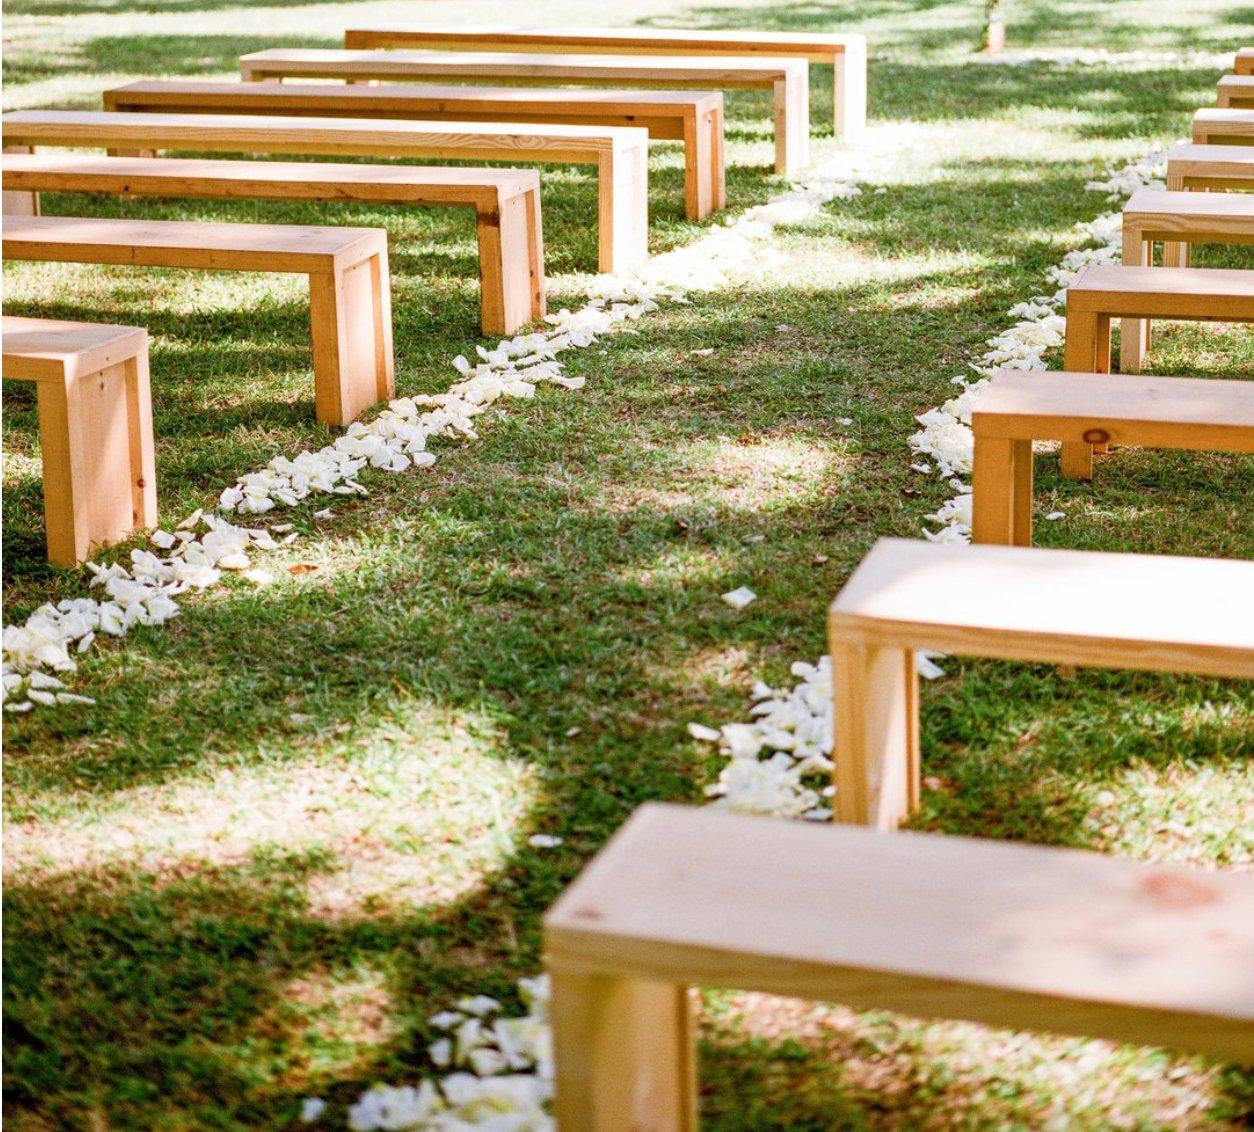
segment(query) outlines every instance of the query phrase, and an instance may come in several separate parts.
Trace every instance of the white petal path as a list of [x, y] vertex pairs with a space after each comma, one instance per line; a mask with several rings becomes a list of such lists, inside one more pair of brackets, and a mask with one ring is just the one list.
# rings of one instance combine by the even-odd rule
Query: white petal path
[[[427, 1050], [436, 1068], [459, 1068], [437, 1084], [427, 1080], [415, 1088], [378, 1086], [366, 1091], [348, 1111], [348, 1126], [356, 1132], [497, 1129], [524, 1132], [551, 1132], [556, 1126], [546, 1107], [553, 1091], [550, 1037], [547, 1024], [547, 983], [543, 976], [519, 982], [528, 1014], [484, 1026], [468, 1000], [430, 1020], [433, 1027], [451, 1032]], [[760, 681], [752, 689], [749, 719], [714, 728], [694, 722], [687, 726], [692, 739], [716, 744], [728, 760], [715, 784], [705, 790], [715, 804], [738, 812], [822, 821], [830, 818], [833, 735], [831, 666], [826, 656], [814, 665], [795, 661], [790, 671], [799, 681], [789, 689], [775, 689]], [[1007, 313], [1018, 322], [986, 343], [988, 348], [971, 366], [981, 379], [954, 378], [963, 391], [939, 408], [918, 418], [924, 429], [911, 438], [912, 449], [935, 460], [935, 466], [916, 464], [916, 470], [943, 474], [956, 493], [933, 517], [942, 524], [940, 532], [924, 531], [925, 537], [945, 541], [969, 540], [970, 491], [959, 477], [971, 470], [970, 406], [994, 369], [1046, 370], [1043, 353], [1063, 343], [1062, 307], [1068, 282], [1085, 264], [1118, 262], [1120, 215], [1115, 211], [1079, 227], [1093, 245], [1068, 253], [1047, 277], [1057, 289], [1052, 295], [1017, 304]], [[1117, 200], [1145, 186], [1161, 187], [1161, 151], [1155, 150], [1103, 180], [1085, 186]], [[926, 653], [917, 657], [920, 674], [929, 679], [942, 674]], [[497, 1031], [503, 1024], [517, 1027], [528, 1035], [521, 1052], [511, 1030]]]

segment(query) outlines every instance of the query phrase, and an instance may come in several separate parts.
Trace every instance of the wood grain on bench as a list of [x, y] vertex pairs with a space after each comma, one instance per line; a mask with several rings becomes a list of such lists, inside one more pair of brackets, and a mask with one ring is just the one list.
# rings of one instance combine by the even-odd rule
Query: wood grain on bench
[[639, 808], [559, 898], [544, 919], [546, 963], [550, 976], [558, 1126], [579, 1130], [691, 1132], [698, 1126], [698, 1088], [691, 987], [745, 990], [1020, 1029], [1053, 1031], [1200, 1052], [1246, 1064], [1254, 1058], [1254, 875], [1121, 860], [1081, 851], [917, 833], [893, 834], [653, 803]]
[[9, 190], [131, 194], [169, 197], [351, 201], [430, 207], [470, 207], [476, 212], [481, 290], [481, 325], [485, 334], [510, 334], [544, 314], [545, 302], [538, 173], [527, 169], [486, 169], [347, 164], [320, 162], [259, 162], [177, 158], [155, 159], [6, 154], [4, 165], [4, 182]]
[[325, 424], [344, 425], [369, 407], [394, 395], [392, 332], [386, 234], [382, 229], [253, 224], [45, 217], [8, 217], [3, 229], [4, 259], [109, 264], [191, 269], [290, 272], [308, 275], [317, 416]]
[[67, 568], [78, 565], [95, 551], [157, 524], [156, 482], [147, 335], [143, 328], [4, 316], [3, 321], [3, 377], [36, 383], [48, 561]]
[[807, 68], [804, 59], [756, 58], [531, 55], [497, 53], [461, 54], [427, 51], [354, 51], [327, 49], [270, 49], [241, 56], [239, 66], [244, 81], [295, 78], [330, 78], [348, 81], [507, 80], [512, 83], [560, 83], [583, 86], [651, 86], [705, 89], [762, 89], [774, 92], [775, 171], [796, 175], [808, 160], [809, 113]]
[[1254, 562], [997, 546], [967, 546], [882, 538], [867, 555], [830, 607], [829, 626], [835, 700], [835, 807], [839, 820], [891, 829], [917, 806], [920, 779], [916, 650], [937, 650], [961, 655], [1084, 666], [1111, 667], [1254, 678]]
[[352, 28], [345, 32], [346, 49], [412, 48], [454, 50], [477, 50], [542, 51], [547, 53], [601, 51], [617, 54], [682, 55], [764, 55], [801, 58], [834, 67], [833, 103], [835, 136], [848, 141], [856, 141], [865, 129], [867, 93], [867, 44], [863, 35], [814, 32], [783, 32], [748, 30], [681, 30], [666, 28], [581, 28], [572, 30], [464, 28], [450, 29], [408, 27]]
[[1033, 440], [1197, 450], [1254, 452], [1254, 382], [1172, 377], [1129, 376], [1114, 380], [1107, 374], [1044, 372], [999, 371], [979, 394], [972, 413], [974, 440], [972, 540], [977, 543], [1030, 546], [1032, 541]]
[[115, 113], [53, 110], [13, 112], [3, 115], [4, 140], [28, 151], [43, 146], [99, 147], [111, 150], [139, 151], [134, 156], [155, 156], [156, 150], [416, 158], [594, 164], [598, 177], [598, 270], [614, 273], [629, 271], [647, 259], [648, 217], [647, 135], [642, 129], [583, 125], [465, 124], [313, 118], [296, 119], [262, 115]]
[[103, 92], [104, 107], [109, 111], [181, 113], [263, 113], [273, 115], [406, 120], [547, 123], [645, 128], [651, 140], [682, 141], [685, 161], [685, 209], [688, 219], [701, 220], [725, 206], [723, 94], [716, 91], [634, 91], [398, 85], [377, 86], [317, 83], [238, 83], [154, 80], [128, 84]]

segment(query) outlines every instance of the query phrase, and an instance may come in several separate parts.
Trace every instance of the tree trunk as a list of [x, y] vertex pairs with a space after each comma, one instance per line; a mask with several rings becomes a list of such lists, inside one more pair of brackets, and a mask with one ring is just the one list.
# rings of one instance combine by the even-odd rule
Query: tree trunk
[[1005, 47], [1005, 0], [983, 0], [985, 11], [982, 50], [990, 54], [999, 52]]

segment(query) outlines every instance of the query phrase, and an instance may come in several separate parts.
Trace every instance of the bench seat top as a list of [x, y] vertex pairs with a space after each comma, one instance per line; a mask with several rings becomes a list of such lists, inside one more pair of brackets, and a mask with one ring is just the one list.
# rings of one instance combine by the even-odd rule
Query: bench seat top
[[133, 357], [145, 348], [147, 337], [146, 329], [137, 327], [4, 315], [2, 322], [4, 377], [36, 381], [61, 381], [79, 374], [95, 373], [126, 358]]
[[[981, 390], [973, 407], [972, 422], [977, 435], [1015, 439], [1071, 439], [1078, 430], [1107, 423], [1120, 426], [1122, 436], [1175, 434], [1184, 439], [1204, 434], [1207, 448], [1254, 452], [1254, 381], [1062, 372], [1034, 373], [1003, 369]], [[1152, 438], [1140, 442], [1152, 447]]]
[[1138, 221], [1157, 220], [1168, 223], [1175, 217], [1186, 222], [1192, 220], [1219, 222], [1254, 222], [1254, 194], [1238, 193], [1205, 193], [1140, 189], [1133, 194], [1123, 208], [1124, 218], [1135, 217]]
[[1245, 96], [1254, 94], [1254, 73], [1249, 74], [1233, 74], [1223, 76], [1217, 83], [1218, 90]]
[[329, 273], [386, 250], [386, 233], [384, 229], [167, 220], [7, 216], [3, 233], [4, 255], [60, 261], [317, 273]]
[[830, 607], [831, 639], [897, 647], [928, 648], [965, 655], [1055, 663], [1254, 677], [1254, 562], [1246, 561], [983, 545], [934, 544], [923, 540], [880, 539], [864, 559]]
[[265, 75], [382, 78], [411, 75], [500, 79], [552, 78], [564, 81], [681, 83], [721, 87], [768, 87], [778, 80], [808, 81], [805, 60], [773, 57], [693, 57], [480, 53], [459, 54], [439, 51], [304, 49], [274, 48], [243, 55], [238, 62], [244, 77]]
[[333, 117], [292, 118], [251, 115], [38, 110], [9, 112], [1, 117], [5, 144], [115, 147], [128, 144], [158, 148], [211, 148], [218, 143], [262, 147], [271, 152], [318, 151], [329, 154], [372, 156], [452, 156], [461, 159], [499, 160], [513, 157], [535, 161], [596, 162], [601, 155], [644, 146], [647, 142], [646, 130], [631, 127], [559, 124], [546, 125], [337, 119]]
[[170, 111], [176, 107], [230, 109], [258, 106], [274, 110], [317, 110], [325, 114], [360, 113], [382, 116], [384, 111], [415, 113], [455, 110], [506, 114], [549, 109], [571, 116], [613, 113], [646, 117], [682, 117], [723, 103], [721, 91], [632, 90], [394, 84], [374, 86], [260, 82], [247, 84], [203, 81], [147, 80], [116, 87], [104, 92], [105, 106], [110, 109], [143, 109], [149, 106]]
[[1115, 316], [1172, 318], [1198, 320], [1254, 320], [1254, 271], [1235, 269], [1145, 267], [1109, 265], [1089, 265], [1079, 272], [1067, 289], [1067, 310], [1098, 312]]
[[492, 169], [427, 166], [231, 160], [226, 159], [95, 157], [67, 154], [5, 154], [2, 162], [7, 189], [125, 192], [158, 195], [210, 195], [248, 199], [283, 198], [326, 200], [334, 199], [434, 205], [467, 205], [489, 213], [503, 201], [539, 188], [539, 174], [533, 169]]
[[865, 37], [860, 34], [742, 30], [704, 30], [657, 28], [582, 28], [566, 31], [550, 29], [497, 29], [482, 27], [443, 29], [408, 26], [389, 27], [349, 28], [345, 34], [345, 47], [354, 48], [431, 44], [520, 49], [568, 46], [587, 48], [630, 49], [691, 52], [694, 47], [716, 53], [760, 53], [784, 55], [816, 56], [828, 62], [834, 54], [865, 47]]
[[1022, 1028], [1053, 1030], [1200, 1050], [1246, 1062], [1254, 1055], [1254, 875], [1131, 862], [1088, 852], [909, 832], [886, 834], [849, 825], [822, 825], [654, 803], [641, 806], [583, 871], [544, 918], [547, 952], [556, 966], [689, 985], [738, 988]]
[[1242, 47], [1235, 53], [1234, 68], [1237, 74], [1254, 75], [1254, 47]]
[[1185, 143], [1173, 147], [1167, 154], [1168, 167], [1179, 167], [1185, 174], [1195, 167], [1198, 173], [1225, 173], [1248, 174], [1254, 166], [1254, 147], [1241, 145], [1210, 145], [1191, 143]]
[[1254, 110], [1223, 108], [1205, 108], [1195, 112], [1193, 120], [1193, 140], [1196, 142], [1207, 136], [1234, 137], [1254, 137]]

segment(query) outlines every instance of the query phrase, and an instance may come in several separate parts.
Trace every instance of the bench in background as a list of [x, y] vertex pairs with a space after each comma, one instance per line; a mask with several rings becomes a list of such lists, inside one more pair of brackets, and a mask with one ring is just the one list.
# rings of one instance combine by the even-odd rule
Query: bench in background
[[665, 28], [584, 28], [568, 31], [517, 29], [446, 29], [403, 27], [350, 28], [345, 34], [346, 49], [412, 48], [416, 49], [542, 51], [550, 54], [601, 51], [615, 54], [682, 55], [728, 55], [794, 57], [834, 66], [834, 127], [836, 137], [855, 142], [865, 130], [867, 99], [867, 47], [864, 35], [742, 30], [680, 30]]
[[343, 120], [332, 118], [295, 119], [262, 115], [203, 115], [40, 110], [12, 112], [3, 116], [4, 141], [30, 151], [42, 146], [98, 147], [135, 156], [154, 156], [157, 150], [320, 155], [593, 164], [598, 178], [598, 268], [607, 273], [625, 272], [647, 260], [648, 218], [647, 134], [639, 128], [559, 125], [451, 124], [408, 121]]
[[1192, 129], [1192, 140], [1195, 144], [1230, 145], [1254, 145], [1254, 110], [1226, 109], [1201, 109], [1194, 114]]
[[4, 259], [127, 265], [204, 270], [236, 270], [308, 274], [317, 418], [327, 425], [345, 425], [369, 407], [394, 395], [391, 312], [386, 233], [381, 229], [279, 225], [43, 217], [9, 217], [3, 228]]
[[244, 81], [296, 78], [328, 78], [354, 82], [374, 81], [485, 80], [546, 85], [555, 82], [579, 86], [646, 86], [711, 90], [760, 89], [774, 92], [775, 171], [792, 176], [798, 174], [808, 159], [809, 126], [808, 79], [805, 60], [773, 58], [680, 58], [628, 56], [590, 56], [479, 54], [403, 51], [352, 51], [328, 49], [269, 49], [241, 56], [239, 66]]
[[698, 221], [725, 207], [723, 94], [716, 91], [620, 91], [406, 85], [373, 86], [317, 83], [237, 83], [154, 80], [134, 83], [104, 91], [104, 108], [117, 112], [214, 113], [437, 121], [467, 121], [643, 127], [651, 140], [675, 140], [683, 143], [685, 167], [685, 215]]
[[157, 524], [156, 476], [146, 330], [141, 328], [5, 316], [3, 320], [3, 377], [36, 383], [48, 561], [63, 567], [75, 567], [96, 550]]
[[[1122, 262], [1126, 266], [1150, 266], [1153, 262], [1153, 243], [1163, 242], [1163, 266], [1188, 267], [1192, 245], [1199, 243], [1254, 244], [1254, 196], [1246, 193], [1160, 191], [1141, 188], [1124, 205]], [[1124, 319], [1121, 324], [1121, 370], [1126, 373], [1137, 373], [1142, 368], [1151, 333], [1149, 319]]]
[[159, 159], [17, 154], [4, 158], [4, 184], [33, 198], [39, 191], [76, 192], [242, 200], [297, 199], [336, 202], [353, 201], [431, 207], [470, 207], [476, 212], [481, 296], [481, 324], [484, 334], [511, 334], [545, 313], [543, 254], [538, 175], [534, 170], [453, 168], [311, 162], [257, 162], [180, 158]]
[[1034, 373], [1008, 370], [999, 371], [980, 393], [972, 414], [974, 442], [972, 539], [977, 543], [1030, 546], [1032, 541], [1033, 440], [1197, 450], [1254, 452], [1254, 382], [1172, 377], [1129, 376], [1112, 379], [1109, 375], [1060, 372]]
[[[1064, 368], [1070, 372], [1111, 372], [1111, 322], [1114, 317], [1141, 319], [1169, 319], [1195, 321], [1254, 321], [1254, 271], [1223, 269], [1162, 268], [1091, 265], [1081, 270], [1067, 289]], [[1084, 443], [1064, 443], [1062, 450], [1063, 475], [1085, 477], [1091, 473], [1092, 446]]]
[[1254, 677], [1254, 562], [1002, 546], [968, 546], [899, 539], [879, 539], [829, 608], [829, 627], [835, 705], [835, 810], [838, 820], [891, 830], [918, 806], [920, 778], [916, 649], [1031, 662], [1191, 673], [1225, 677]]

